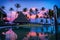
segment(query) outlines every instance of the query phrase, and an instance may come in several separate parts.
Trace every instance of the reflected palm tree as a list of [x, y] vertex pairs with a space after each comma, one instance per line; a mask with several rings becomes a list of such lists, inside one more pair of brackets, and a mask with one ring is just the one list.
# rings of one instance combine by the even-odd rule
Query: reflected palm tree
[[41, 29], [43, 33], [44, 31], [43, 26]]
[[48, 30], [49, 30], [47, 25], [46, 28], [48, 34]]
[[17, 11], [19, 10], [17, 9], [21, 7], [20, 4], [16, 3], [18, 4], [15, 4], [15, 7], [17, 8], [16, 12]]

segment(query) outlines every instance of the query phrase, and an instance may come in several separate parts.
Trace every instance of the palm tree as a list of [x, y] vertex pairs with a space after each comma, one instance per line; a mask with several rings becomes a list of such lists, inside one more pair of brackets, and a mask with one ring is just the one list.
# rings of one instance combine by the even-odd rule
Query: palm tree
[[54, 15], [53, 10], [49, 9], [49, 13], [48, 14], [51, 19]]
[[23, 12], [26, 12], [27, 10], [27, 8], [25, 8], [24, 7]]
[[13, 11], [15, 9], [11, 8], [10, 7], [9, 11]]
[[60, 15], [60, 8], [58, 8], [57, 18], [58, 17], [59, 19]]
[[7, 17], [7, 15], [4, 10], [5, 10], [5, 6], [1, 6], [0, 9], [0, 15], [1, 21], [0, 19], [1, 25], [3, 22], [4, 24], [6, 19], [3, 19]]
[[17, 11], [19, 10], [17, 9], [21, 7], [20, 4], [16, 3], [18, 4], [15, 4], [15, 7], [17, 8], [16, 12]]
[[[15, 9], [11, 8], [9, 10], [12, 14], [12, 11]], [[9, 17], [11, 18], [11, 16]], [[10, 19], [10, 20], [11, 20], [12, 19]]]
[[58, 7], [57, 5], [54, 5], [53, 10], [54, 8], [54, 14], [55, 24], [55, 28], [56, 40], [58, 39], [58, 24], [57, 26], [58, 22], [57, 24], [57, 19]]
[[[3, 6], [1, 6], [1, 9], [4, 10], [6, 8]], [[1, 14], [1, 20], [3, 20], [3, 14]]]
[[1, 9], [5, 9], [5, 7], [3, 6], [1, 6]]

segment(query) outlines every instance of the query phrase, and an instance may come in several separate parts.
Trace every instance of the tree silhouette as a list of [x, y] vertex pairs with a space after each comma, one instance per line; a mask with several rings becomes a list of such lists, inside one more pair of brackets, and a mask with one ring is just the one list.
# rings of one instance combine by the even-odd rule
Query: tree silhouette
[[51, 19], [54, 15], [53, 10], [49, 9], [49, 13], [48, 14]]
[[60, 17], [60, 8], [58, 8], [57, 18], [58, 17]]
[[21, 4], [16, 3], [15, 6], [17, 9], [16, 11], [18, 11], [18, 8], [22, 7], [19, 5]]
[[9, 11], [13, 11], [15, 9], [11, 8], [10, 7]]
[[35, 10], [37, 16], [38, 12], [38, 9], [37, 8]]
[[24, 7], [23, 12], [26, 12], [27, 10], [27, 8], [25, 8]]
[[[12, 11], [15, 9], [11, 8], [9, 10], [12, 14]], [[11, 18], [11, 16], [9, 17]], [[12, 19], [10, 19], [10, 20], [11, 20]]]
[[1, 6], [1, 9], [5, 9], [5, 7], [3, 6]]
[[53, 10], [54, 8], [54, 14], [55, 24], [55, 28], [56, 40], [58, 40], [58, 24], [57, 26], [58, 22], [57, 24], [57, 19], [58, 7], [57, 5], [54, 5]]
[[1, 21], [0, 19], [0, 24], [2, 24], [6, 21], [3, 21], [6, 19], [2, 19], [8, 16], [7, 15], [4, 10], [5, 8], [6, 7], [2, 6], [0, 8], [0, 17]]
[[[0, 13], [1, 15], [1, 20], [3, 20], [3, 13]], [[1, 6], [1, 9], [4, 10], [6, 8], [3, 6]]]

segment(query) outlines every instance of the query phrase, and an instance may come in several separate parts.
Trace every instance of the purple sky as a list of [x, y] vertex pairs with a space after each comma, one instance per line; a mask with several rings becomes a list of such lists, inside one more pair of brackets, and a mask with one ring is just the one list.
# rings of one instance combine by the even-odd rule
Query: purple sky
[[16, 9], [15, 4], [18, 3], [21, 5], [21, 8], [18, 9], [21, 10], [24, 8], [29, 8], [27, 9], [34, 7], [38, 8], [40, 11], [41, 7], [45, 7], [47, 9], [53, 9], [53, 7], [55, 4], [59, 6], [57, 7], [60, 7], [59, 3], [60, 5], [59, 1], [60, 2], [59, 0], [0, 0], [0, 6], [4, 5], [5, 6], [5, 10], [8, 14], [9, 11], [10, 10], [8, 9], [12, 7], [15, 11]]

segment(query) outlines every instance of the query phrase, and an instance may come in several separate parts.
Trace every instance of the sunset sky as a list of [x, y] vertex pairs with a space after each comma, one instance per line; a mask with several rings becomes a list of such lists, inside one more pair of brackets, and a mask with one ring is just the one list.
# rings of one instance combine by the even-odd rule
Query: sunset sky
[[[56, 5], [60, 8], [60, 3], [59, 2], [60, 2], [60, 0], [0, 0], [0, 8], [1, 6], [5, 6], [5, 10], [4, 11], [8, 14], [8, 17], [12, 16], [10, 14], [11, 14], [9, 10], [12, 7], [16, 11], [17, 8], [15, 6], [16, 3], [20, 4], [21, 6], [18, 10], [20, 11], [20, 10], [23, 10], [23, 8], [28, 8], [29, 9], [29, 8], [32, 8], [35, 7], [35, 8], [38, 8], [40, 10], [42, 7], [45, 7], [46, 9], [53, 9], [53, 6]], [[13, 13], [12, 15], [14, 15]], [[12, 19], [13, 19], [13, 16]], [[10, 13], [10, 14], [9, 14]], [[10, 15], [10, 16], [9, 16]]]
[[8, 14], [9, 10], [9, 8], [11, 8], [12, 7], [15, 11], [16, 9], [15, 4], [18, 3], [22, 6], [18, 9], [21, 10], [24, 8], [29, 8], [27, 9], [32, 8], [34, 7], [39, 9], [40, 11], [41, 7], [45, 7], [47, 9], [53, 9], [53, 6], [56, 4], [59, 8], [60, 6], [60, 2], [59, 4], [60, 0], [0, 0], [0, 6], [5, 6], [5, 10]]

